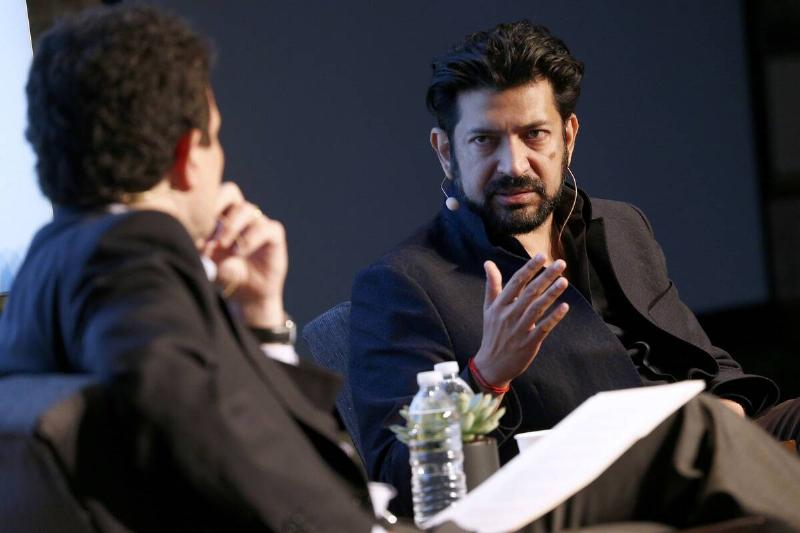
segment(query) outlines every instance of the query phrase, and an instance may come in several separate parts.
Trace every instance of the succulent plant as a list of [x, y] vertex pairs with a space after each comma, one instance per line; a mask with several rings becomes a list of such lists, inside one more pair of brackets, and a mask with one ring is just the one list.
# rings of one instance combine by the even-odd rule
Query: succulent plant
[[[498, 426], [500, 419], [505, 412], [505, 407], [499, 407], [501, 398], [481, 393], [472, 396], [462, 393], [457, 396], [455, 401], [459, 417], [463, 442], [471, 442], [479, 439], [493, 430]], [[409, 407], [405, 406], [398, 412], [405, 421], [405, 425], [392, 425], [389, 429], [394, 432], [398, 439], [408, 445], [409, 433], [413, 426], [409, 413]]]

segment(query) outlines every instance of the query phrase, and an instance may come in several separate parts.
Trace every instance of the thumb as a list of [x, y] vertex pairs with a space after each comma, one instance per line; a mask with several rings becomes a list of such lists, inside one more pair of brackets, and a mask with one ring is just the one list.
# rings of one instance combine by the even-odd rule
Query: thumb
[[502, 276], [496, 264], [492, 261], [487, 261], [483, 264], [486, 275], [486, 279], [484, 305], [484, 309], [488, 308], [495, 300], [502, 290]]

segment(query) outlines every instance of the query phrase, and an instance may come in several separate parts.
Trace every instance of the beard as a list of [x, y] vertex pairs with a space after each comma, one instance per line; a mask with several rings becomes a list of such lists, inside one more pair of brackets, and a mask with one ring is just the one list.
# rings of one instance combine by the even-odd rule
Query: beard
[[[470, 209], [481, 217], [490, 234], [499, 235], [517, 235], [529, 233], [540, 227], [554, 211], [560, 202], [563, 192], [566, 178], [568, 154], [565, 146], [562, 158], [561, 178], [557, 191], [552, 195], [548, 195], [543, 181], [539, 177], [503, 175], [490, 181], [485, 187], [483, 203], [479, 203], [467, 197], [464, 193], [458, 165], [454, 156], [451, 163], [456, 184], [462, 197]], [[524, 204], [507, 206], [495, 201], [495, 196], [521, 190], [528, 191], [538, 194], [540, 201], [536, 208]]]

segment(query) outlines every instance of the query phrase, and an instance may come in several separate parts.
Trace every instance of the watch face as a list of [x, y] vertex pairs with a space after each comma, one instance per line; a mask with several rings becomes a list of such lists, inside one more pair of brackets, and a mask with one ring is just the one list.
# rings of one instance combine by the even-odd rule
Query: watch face
[[297, 331], [295, 322], [291, 318], [287, 318], [285, 325], [289, 333], [289, 343], [294, 345], [296, 341]]

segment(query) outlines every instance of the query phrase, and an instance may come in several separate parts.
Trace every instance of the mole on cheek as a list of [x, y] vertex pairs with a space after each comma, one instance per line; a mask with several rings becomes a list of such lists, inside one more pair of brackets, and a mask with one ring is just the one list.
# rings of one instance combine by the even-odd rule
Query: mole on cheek
[[556, 158], [557, 152], [555, 151], [548, 155], [550, 160], [554, 160]]

